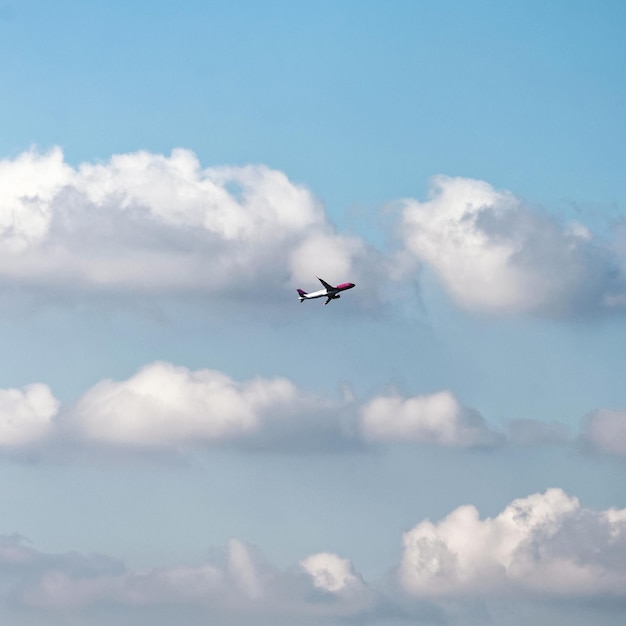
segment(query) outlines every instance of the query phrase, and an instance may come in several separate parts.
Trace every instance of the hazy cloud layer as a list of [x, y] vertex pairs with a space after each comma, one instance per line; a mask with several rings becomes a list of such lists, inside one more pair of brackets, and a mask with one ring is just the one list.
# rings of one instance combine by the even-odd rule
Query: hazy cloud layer
[[404, 535], [404, 552], [398, 574], [400, 583], [408, 593], [420, 596], [487, 595], [592, 596], [611, 595], [623, 596], [626, 592], [626, 509], [595, 511], [583, 508], [577, 500], [558, 489], [551, 489], [546, 492], [515, 500], [494, 518], [481, 519], [476, 508], [470, 505], [459, 507], [440, 522], [423, 521]]
[[559, 422], [549, 421], [545, 421], [534, 419], [512, 419], [505, 422], [507, 439], [514, 443], [522, 445], [537, 445], [566, 444], [572, 442], [573, 437], [569, 429], [566, 425]]
[[600, 409], [593, 412], [583, 420], [582, 434], [581, 434], [583, 442], [592, 449], [598, 452], [626, 457], [626, 410], [619, 410]]
[[[331, 553], [313, 555], [303, 561], [306, 565], [280, 570], [269, 564], [257, 548], [237, 539], [231, 540], [225, 549], [217, 551], [212, 559], [198, 565], [136, 570], [127, 568], [122, 561], [99, 555], [85, 555], [78, 553], [48, 554], [26, 546], [19, 536], [0, 537], [0, 572], [3, 582], [0, 592], [0, 601], [11, 604], [14, 610], [39, 610], [50, 616], [75, 614], [88, 616], [92, 610], [132, 608], [136, 610], [170, 606], [201, 608], [206, 618], [218, 616], [225, 620], [257, 615], [296, 619], [312, 617], [319, 618], [356, 615], [368, 610], [375, 598], [348, 560]], [[328, 575], [347, 576], [327, 583]]]
[[459, 305], [468, 309], [499, 313], [533, 313], [551, 315], [582, 315], [625, 308], [626, 298], [623, 258], [611, 245], [594, 237], [588, 228], [579, 223], [563, 223], [535, 209], [509, 191], [498, 191], [487, 183], [479, 180], [438, 176], [433, 179], [428, 200], [421, 202], [411, 199], [403, 201], [403, 221], [401, 233], [408, 251], [433, 268], [445, 288]]
[[272, 287], [305, 286], [318, 274], [331, 281], [374, 281], [384, 271], [376, 254], [359, 239], [336, 234], [321, 205], [307, 189], [288, 180], [284, 173], [261, 166], [202, 168], [193, 152], [177, 148], [170, 156], [141, 152], [113, 156], [106, 164], [83, 164], [74, 169], [65, 162], [60, 148], [46, 153], [31, 151], [0, 162], [0, 281], [41, 288], [113, 293], [138, 293], [255, 294], [271, 291]]

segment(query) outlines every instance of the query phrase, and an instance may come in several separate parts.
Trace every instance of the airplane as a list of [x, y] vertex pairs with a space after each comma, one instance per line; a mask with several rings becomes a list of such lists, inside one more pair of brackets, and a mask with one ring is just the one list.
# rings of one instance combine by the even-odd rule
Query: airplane
[[327, 305], [331, 300], [340, 298], [339, 292], [347, 290], [355, 287], [355, 284], [349, 282], [340, 284], [335, 287], [331, 285], [322, 279], [317, 277], [324, 287], [324, 289], [315, 292], [309, 293], [306, 292], [301, 289], [297, 289], [299, 296], [299, 301], [302, 302], [306, 299], [313, 299], [322, 297], [326, 297], [327, 299], [324, 305]]

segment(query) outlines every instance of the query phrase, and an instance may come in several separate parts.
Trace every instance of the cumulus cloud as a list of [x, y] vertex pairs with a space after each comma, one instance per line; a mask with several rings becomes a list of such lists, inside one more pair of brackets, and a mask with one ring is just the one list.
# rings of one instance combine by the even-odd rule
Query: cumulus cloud
[[450, 596], [472, 594], [489, 595], [514, 594], [595, 596], [600, 595], [623, 595], [626, 588], [626, 509], [598, 511], [583, 508], [577, 499], [569, 496], [560, 489], [550, 489], [542, 494], [536, 494], [514, 501], [495, 517], [481, 519], [476, 508], [470, 505], [460, 507], [439, 522], [423, 521], [404, 535], [402, 561], [398, 571], [399, 581], [407, 592], [418, 596], [429, 595]]
[[599, 409], [588, 415], [583, 421], [581, 436], [584, 443], [593, 449], [599, 452], [606, 453], [626, 457], [626, 411], [622, 410]]
[[72, 426], [86, 438], [105, 443], [153, 447], [166, 447], [183, 443], [204, 443], [250, 437], [258, 434], [273, 421], [287, 421], [315, 409], [318, 399], [300, 392], [291, 381], [283, 378], [264, 379], [259, 378], [239, 383], [217, 370], [193, 370], [163, 362], [156, 362], [143, 368], [130, 378], [122, 381], [104, 380], [97, 384], [81, 397], [72, 411]]
[[332, 553], [325, 552], [312, 555], [301, 561], [301, 566], [310, 576], [316, 588], [331, 593], [361, 593], [365, 588], [362, 578], [356, 573], [353, 565], [349, 559], [342, 558]]
[[304, 392], [285, 378], [260, 378], [239, 382], [216, 370], [191, 370], [162, 361], [145, 366], [129, 379], [120, 381], [104, 380], [86, 392], [71, 410], [67, 426], [82, 438], [100, 443], [156, 448], [168, 448], [186, 443], [197, 445], [235, 441], [248, 446], [275, 449], [313, 449], [336, 450], [355, 448], [359, 443], [412, 442], [464, 447], [496, 445], [503, 437], [490, 428], [478, 412], [462, 406], [452, 393], [447, 391], [404, 399], [398, 396], [377, 397], [361, 405], [353, 399], [342, 402]]
[[626, 290], [620, 257], [604, 242], [598, 242], [586, 227], [578, 223], [563, 224], [533, 208], [510, 192], [496, 190], [485, 181], [440, 176], [433, 178], [428, 200], [421, 202], [411, 199], [403, 202], [402, 234], [407, 250], [432, 268], [456, 302], [467, 309], [499, 313], [531, 313], [552, 315], [581, 314], [623, 308]]
[[477, 411], [463, 407], [454, 395], [447, 390], [429, 395], [423, 395], [406, 398], [397, 395], [377, 397], [368, 402], [362, 407], [360, 415], [360, 426], [362, 435], [367, 441], [414, 442], [432, 443], [445, 446], [458, 446], [463, 447], [495, 445], [502, 437], [488, 427], [484, 419]]
[[167, 156], [145, 152], [115, 155], [106, 163], [69, 166], [58, 148], [46, 153], [31, 151], [0, 162], [0, 281], [10, 284], [95, 292], [237, 294], [243, 291], [302, 285], [321, 272], [329, 281], [359, 280], [359, 276], [378, 275], [376, 256], [360, 239], [337, 234], [316, 198], [305, 187], [292, 183], [284, 173], [261, 166], [202, 168], [193, 152], [179, 148]]
[[21, 389], [0, 389], [0, 448], [13, 448], [33, 444], [43, 439], [53, 430], [53, 420], [57, 414], [60, 404], [47, 385], [37, 383], [28, 385]]

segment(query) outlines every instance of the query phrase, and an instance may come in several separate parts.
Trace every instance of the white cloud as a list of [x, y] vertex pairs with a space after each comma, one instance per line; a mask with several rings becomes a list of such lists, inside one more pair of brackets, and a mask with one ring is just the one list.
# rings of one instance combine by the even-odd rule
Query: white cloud
[[290, 259], [290, 266], [294, 275], [306, 277], [317, 276], [351, 276], [353, 259], [365, 255], [365, 246], [361, 240], [354, 238], [349, 238], [327, 233], [310, 237], [299, 245], [292, 253]]
[[61, 150], [57, 148], [45, 155], [30, 152], [22, 154], [12, 161], [8, 160], [0, 160], [0, 250], [18, 255], [22, 252], [40, 243], [47, 236], [52, 218], [52, 201], [70, 181], [73, 173], [70, 167], [64, 163]]
[[403, 205], [403, 236], [408, 250], [420, 260], [431, 266], [458, 304], [468, 309], [504, 313], [583, 314], [605, 308], [615, 308], [626, 292], [624, 281], [618, 274], [619, 259], [605, 244], [596, 242], [587, 228], [578, 223], [562, 224], [532, 208], [508, 191], [498, 191], [484, 181], [439, 176], [433, 179], [429, 198], [425, 203], [407, 199]]
[[369, 441], [423, 442], [447, 446], [473, 446], [492, 445], [498, 442], [500, 438], [498, 434], [490, 430], [482, 416], [477, 412], [462, 406], [453, 394], [447, 391], [407, 398], [395, 395], [391, 396], [375, 397], [361, 408], [360, 423], [362, 436]]
[[361, 577], [355, 572], [354, 567], [349, 559], [342, 558], [332, 553], [324, 552], [312, 555], [301, 561], [302, 568], [308, 573], [312, 580], [315, 587], [326, 592], [333, 593], [359, 592], [364, 590], [365, 586]]
[[323, 271], [329, 280], [358, 280], [360, 275], [377, 274], [374, 257], [361, 240], [336, 234], [319, 203], [305, 187], [293, 183], [281, 172], [262, 166], [228, 167], [202, 169], [194, 153], [178, 148], [169, 157], [145, 152], [113, 156], [106, 164], [83, 164], [75, 169], [66, 164], [59, 148], [43, 154], [33, 151], [0, 162], [0, 280], [6, 283], [72, 290], [141, 293], [239, 293], [250, 289], [265, 293], [272, 287], [299, 286]]
[[153, 447], [167, 447], [181, 443], [203, 443], [257, 435], [267, 423], [273, 420], [287, 420], [315, 407], [315, 399], [299, 392], [291, 382], [283, 378], [265, 379], [259, 378], [240, 383], [215, 370], [191, 370], [163, 362], [157, 362], [144, 367], [129, 379], [122, 381], [103, 380], [85, 393], [78, 401], [72, 412], [73, 426], [86, 437], [101, 442]]
[[59, 403], [53, 396], [49, 387], [43, 384], [36, 383], [26, 386], [22, 389], [0, 389], [0, 447], [7, 448], [23, 446], [27, 446], [41, 440], [51, 432], [53, 425], [53, 420], [59, 410]]
[[597, 451], [626, 457], [626, 411], [620, 410], [599, 409], [593, 412], [583, 420], [582, 431], [582, 437], [583, 441]]
[[588, 597], [600, 594], [624, 595], [626, 587], [626, 510], [595, 511], [582, 508], [577, 499], [569, 496], [559, 489], [551, 489], [545, 492], [514, 501], [494, 518], [481, 519], [475, 506], [461, 506], [438, 523], [423, 521], [403, 536], [404, 551], [399, 573], [400, 582], [407, 592], [417, 595], [461, 595], [470, 594], [491, 595], [528, 593], [540, 595], [575, 595]]

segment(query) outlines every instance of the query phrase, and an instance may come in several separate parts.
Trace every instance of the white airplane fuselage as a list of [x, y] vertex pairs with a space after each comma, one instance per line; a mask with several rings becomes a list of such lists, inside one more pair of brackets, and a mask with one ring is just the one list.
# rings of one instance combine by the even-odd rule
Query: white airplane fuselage
[[302, 296], [300, 296], [304, 299], [314, 299], [331, 295], [331, 292], [330, 292], [325, 289], [314, 292], [308, 293]]
[[331, 285], [319, 277], [318, 278], [325, 288], [318, 291], [308, 293], [298, 288], [299, 299], [301, 303], [306, 299], [313, 299], [325, 297], [328, 298], [324, 304], [328, 304], [331, 300], [340, 298], [340, 292], [356, 287], [354, 283], [343, 283], [336, 286]]

